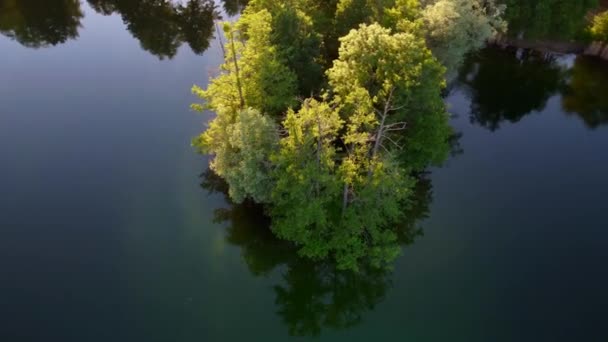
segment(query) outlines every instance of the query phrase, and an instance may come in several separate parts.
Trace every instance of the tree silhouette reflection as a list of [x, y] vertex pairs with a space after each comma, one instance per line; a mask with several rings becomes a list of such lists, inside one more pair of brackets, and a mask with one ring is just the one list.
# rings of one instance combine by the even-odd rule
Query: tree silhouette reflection
[[222, 0], [224, 9], [227, 15], [232, 16], [236, 15], [242, 12], [243, 10], [247, 5], [249, 1], [250, 0]]
[[573, 68], [569, 72], [569, 83], [564, 87], [562, 95], [562, 106], [567, 112], [577, 115], [589, 128], [594, 129], [602, 125], [608, 124], [608, 66], [605, 61], [589, 57], [580, 56], [576, 58]]
[[10, 38], [15, 40], [24, 46], [32, 48], [36, 48], [57, 45], [78, 37], [78, 30], [81, 25], [80, 21], [83, 17], [79, 0], [46, 0], [42, 1], [28, 0], [0, 0], [0, 33]]
[[[97, 12], [104, 15], [120, 14], [129, 31], [139, 41], [142, 48], [162, 59], [174, 57], [182, 43], [187, 43], [194, 53], [201, 54], [209, 47], [214, 31], [214, 20], [220, 19], [214, 0], [190, 0], [183, 2], [164, 0], [88, 0], [89, 5]], [[78, 0], [47, 0], [43, 1], [27, 0], [0, 0], [0, 33], [27, 47], [36, 48], [61, 44], [78, 37], [78, 32], [83, 14]]]
[[[229, 243], [239, 247], [243, 258], [251, 273], [256, 276], [267, 276], [277, 269], [282, 273], [282, 281], [274, 286], [276, 312], [283, 322], [291, 336], [319, 336], [323, 329], [345, 329], [361, 323], [366, 312], [371, 311], [384, 299], [392, 284], [392, 271], [385, 269], [377, 269], [370, 267], [362, 267], [358, 273], [337, 270], [335, 263], [330, 260], [315, 261], [299, 257], [295, 246], [289, 242], [276, 239], [270, 228], [270, 219], [264, 215], [263, 207], [251, 202], [244, 202], [215, 210], [214, 222], [228, 224], [226, 239]], [[406, 218], [397, 229], [400, 245], [411, 245], [423, 231], [416, 225], [419, 220], [428, 217], [432, 194], [432, 187], [429, 179], [422, 175], [415, 190], [415, 195], [404, 216]], [[223, 193], [228, 202], [227, 186], [223, 180], [208, 169], [201, 176], [201, 186], [211, 193]]]
[[569, 40], [581, 36], [588, 23], [586, 15], [589, 11], [597, 7], [599, 0], [505, 0], [501, 1], [507, 5], [506, 10], [505, 17], [509, 24], [509, 35], [516, 37], [522, 37], [528, 39], [556, 39]]
[[183, 43], [187, 43], [195, 53], [200, 54], [207, 49], [214, 32], [214, 20], [220, 18], [213, 0], [188, 0], [184, 5], [166, 0], [88, 0], [91, 7], [101, 14], [108, 15], [115, 13], [120, 14], [128, 29], [134, 37], [138, 39], [143, 49], [157, 56], [161, 59], [174, 57], [178, 49]]
[[471, 121], [492, 131], [497, 130], [503, 122], [507, 121], [513, 123], [517, 122], [527, 115], [535, 111], [540, 111], [545, 107], [547, 100], [558, 92], [565, 79], [565, 69], [558, 64], [554, 55], [527, 50], [489, 48], [481, 51], [476, 55], [470, 57], [461, 70], [458, 81], [459, 87], [467, 93], [471, 101]]

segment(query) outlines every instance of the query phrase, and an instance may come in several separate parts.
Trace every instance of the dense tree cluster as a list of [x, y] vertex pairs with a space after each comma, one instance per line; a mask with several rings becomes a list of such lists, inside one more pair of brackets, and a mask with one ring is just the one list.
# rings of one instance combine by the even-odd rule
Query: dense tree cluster
[[423, 12], [423, 16], [428, 32], [428, 38], [429, 46], [438, 59], [447, 67], [451, 77], [455, 75], [460, 65], [464, 60], [467, 53], [481, 48], [486, 41], [498, 33], [506, 32], [506, 22], [502, 19], [505, 6], [501, 4], [497, 4], [495, 0], [440, 0], [426, 7]]
[[[251, 0], [236, 24], [224, 23], [225, 60], [220, 73], [205, 90], [195, 86], [192, 90], [205, 101], [192, 107], [199, 110], [213, 110], [216, 114], [208, 129], [193, 142], [204, 153], [213, 154], [211, 169], [227, 182], [232, 200], [238, 202], [248, 199], [265, 204], [272, 219], [272, 230], [277, 236], [298, 246], [299, 254], [317, 260], [332, 258], [340, 269], [359, 270], [363, 264], [378, 268], [386, 266], [400, 253], [398, 228], [411, 201], [416, 179], [413, 175], [431, 165], [440, 163], [448, 156], [451, 131], [441, 93], [445, 85], [445, 66], [458, 65], [466, 53], [480, 47], [485, 40], [502, 28], [501, 8], [492, 1], [460, 0], [419, 1], [415, 0], [345, 0], [322, 2], [307, 0], [274, 1], [270, 0]], [[454, 14], [445, 22], [438, 21], [446, 7]]]

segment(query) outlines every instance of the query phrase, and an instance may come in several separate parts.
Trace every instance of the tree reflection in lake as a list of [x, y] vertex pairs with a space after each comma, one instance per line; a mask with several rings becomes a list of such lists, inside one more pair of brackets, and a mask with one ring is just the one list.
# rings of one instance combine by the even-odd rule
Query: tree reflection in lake
[[589, 128], [595, 128], [608, 123], [608, 97], [605, 85], [608, 81], [608, 63], [595, 58], [580, 56], [575, 59], [571, 67], [559, 62], [565, 56], [521, 49], [489, 47], [470, 57], [461, 70], [455, 88], [465, 93], [471, 101], [470, 116], [472, 122], [493, 131], [498, 129], [503, 122], [517, 122], [527, 115], [544, 109], [550, 97], [561, 96], [562, 109], [566, 112], [579, 116]]
[[540, 111], [545, 107], [547, 100], [557, 92], [564, 77], [564, 68], [557, 64], [554, 56], [529, 50], [487, 48], [470, 57], [463, 67], [458, 80], [459, 88], [469, 95], [471, 102], [471, 121], [493, 131], [499, 128], [502, 121], [518, 122], [521, 118], [534, 111]]
[[516, 37], [522, 37], [528, 39], [561, 39], [568, 40], [581, 36], [588, 22], [586, 16], [587, 12], [598, 6], [598, 0], [505, 0], [504, 2], [507, 6], [505, 16], [509, 24], [509, 35]]
[[[264, 214], [263, 208], [251, 202], [240, 204], [233, 204], [226, 208], [215, 209], [215, 223], [228, 223], [226, 239], [229, 243], [241, 248], [243, 258], [252, 274], [258, 276], [268, 276], [283, 265], [282, 282], [273, 286], [277, 311], [291, 335], [296, 336], [317, 336], [325, 329], [342, 329], [354, 326], [362, 322], [364, 314], [381, 302], [392, 285], [392, 274], [391, 270], [362, 267], [358, 273], [339, 271], [331, 260], [315, 261], [299, 257], [296, 248], [293, 244], [276, 238], [270, 229], [270, 221]], [[404, 217], [408, 218], [398, 228], [399, 243], [403, 245], [411, 244], [423, 232], [417, 225], [418, 220], [428, 217], [430, 204], [432, 200], [432, 187], [429, 178], [421, 176], [415, 191], [414, 198]], [[201, 175], [202, 182], [201, 186], [211, 192], [225, 193], [228, 202], [227, 187], [223, 180], [212, 172], [208, 170]]]
[[24, 46], [32, 48], [37, 48], [64, 43], [70, 39], [74, 39], [78, 37], [78, 31], [83, 14], [78, 0], [46, 0], [42, 1], [22, 0], [0, 0], [0, 33], [10, 38], [15, 40]]
[[90, 6], [100, 13], [107, 15], [118, 12], [122, 17], [128, 29], [140, 42], [143, 49], [157, 56], [161, 59], [174, 57], [180, 45], [186, 41], [192, 49], [197, 54], [203, 53], [208, 47], [214, 31], [214, 20], [220, 18], [213, 0], [189, 0], [183, 5], [179, 3], [165, 0], [143, 0], [139, 1], [125, 0], [88, 0]]
[[246, 6], [248, 4], [249, 0], [222, 0], [224, 9], [227, 15], [233, 16], [238, 14], [242, 12], [242, 11]]
[[[184, 1], [154, 0], [88, 0], [88, 4], [97, 12], [104, 15], [120, 14], [131, 34], [139, 40], [142, 48], [160, 58], [172, 58], [183, 43], [187, 43], [194, 53], [201, 54], [208, 48], [215, 30], [213, 20], [221, 18], [213, 0], [190, 0]], [[81, 19], [83, 15], [79, 0], [48, 0], [44, 1], [24, 0], [0, 0], [0, 33], [17, 41], [24, 46], [35, 48], [57, 45], [78, 37]]]
[[563, 90], [562, 101], [562, 106], [565, 111], [578, 115], [590, 129], [597, 128], [598, 126], [608, 124], [608, 90], [606, 86], [608, 83], [608, 64], [604, 61], [595, 58], [580, 56], [576, 58], [574, 66], [569, 72], [569, 81]]

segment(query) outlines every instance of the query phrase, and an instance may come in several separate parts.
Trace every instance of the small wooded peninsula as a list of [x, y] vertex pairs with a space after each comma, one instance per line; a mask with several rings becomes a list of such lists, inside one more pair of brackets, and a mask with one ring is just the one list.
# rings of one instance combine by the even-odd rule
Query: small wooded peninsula
[[[207, 129], [194, 143], [203, 152], [215, 155], [210, 167], [229, 184], [229, 195], [236, 203], [248, 199], [265, 204], [272, 221], [272, 230], [278, 237], [296, 243], [301, 255], [315, 259], [335, 258], [340, 268], [357, 270], [363, 261], [378, 267], [388, 265], [399, 253], [396, 230], [416, 182], [416, 174], [422, 172], [428, 165], [441, 163], [448, 155], [451, 132], [442, 95], [445, 84], [446, 65], [457, 66], [467, 51], [477, 48], [504, 26], [500, 18], [504, 7], [494, 4], [472, 7], [470, 1], [440, 2], [423, 8], [418, 1], [390, 1], [381, 4], [363, 1], [342, 1], [333, 9], [329, 3], [309, 1], [253, 1], [236, 23], [224, 23], [225, 59], [221, 74], [214, 79], [205, 91], [195, 86], [193, 91], [205, 100], [204, 105], [194, 105], [198, 109], [210, 109], [217, 114]], [[447, 22], [451, 27], [446, 31], [446, 12], [455, 9], [446, 5], [462, 6], [463, 17]]]
[[227, 182], [231, 199], [238, 203], [248, 200], [263, 204], [272, 221], [271, 228], [276, 236], [294, 243], [302, 256], [314, 259], [334, 258], [340, 269], [357, 270], [363, 262], [376, 267], [388, 267], [400, 252], [397, 236], [419, 175], [430, 166], [441, 164], [448, 155], [455, 135], [448, 123], [449, 116], [441, 95], [468, 55], [484, 46], [488, 40], [507, 34], [511, 17], [515, 28], [522, 30], [532, 14], [541, 16], [524, 32], [533, 36], [554, 34], [550, 27], [558, 27], [564, 37], [579, 37], [585, 32], [597, 39], [605, 38], [606, 14], [599, 14], [587, 32], [578, 25], [594, 1], [566, 1], [572, 11], [559, 17], [543, 16], [553, 1], [530, 2], [485, 0], [353, 0], [331, 1], [297, 0], [284, 1], [256, 0], [250, 2], [236, 22], [223, 24], [223, 48], [225, 60], [220, 72], [204, 90], [196, 86], [192, 89], [204, 102], [192, 106], [198, 110], [211, 110], [217, 115], [193, 144], [203, 153], [214, 155], [210, 168]]

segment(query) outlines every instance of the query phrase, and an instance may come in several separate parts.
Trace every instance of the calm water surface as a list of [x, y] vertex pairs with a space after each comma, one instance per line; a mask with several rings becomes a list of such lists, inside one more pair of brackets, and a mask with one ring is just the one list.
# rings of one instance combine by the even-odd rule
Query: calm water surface
[[149, 1], [91, 0], [79, 3], [73, 0], [34, 1], [0, 0], [0, 309], [0, 341], [283, 341], [289, 339], [335, 341], [606, 341], [608, 309], [608, 223], [608, 64], [573, 56], [548, 56], [523, 51], [487, 49], [468, 60], [446, 100], [454, 117], [453, 126], [461, 135], [446, 166], [436, 169], [418, 186], [418, 198], [402, 240], [405, 249], [392, 272], [364, 271], [357, 275], [338, 273], [329, 262], [316, 264], [297, 258], [289, 246], [273, 238], [259, 209], [252, 205], [231, 206], [222, 193], [223, 184], [207, 172], [208, 158], [196, 154], [189, 142], [213, 115], [189, 112], [191, 84], [206, 85], [222, 58], [215, 38], [212, 18], [238, 12], [238, 1], [222, 1], [214, 11], [206, 1]]

